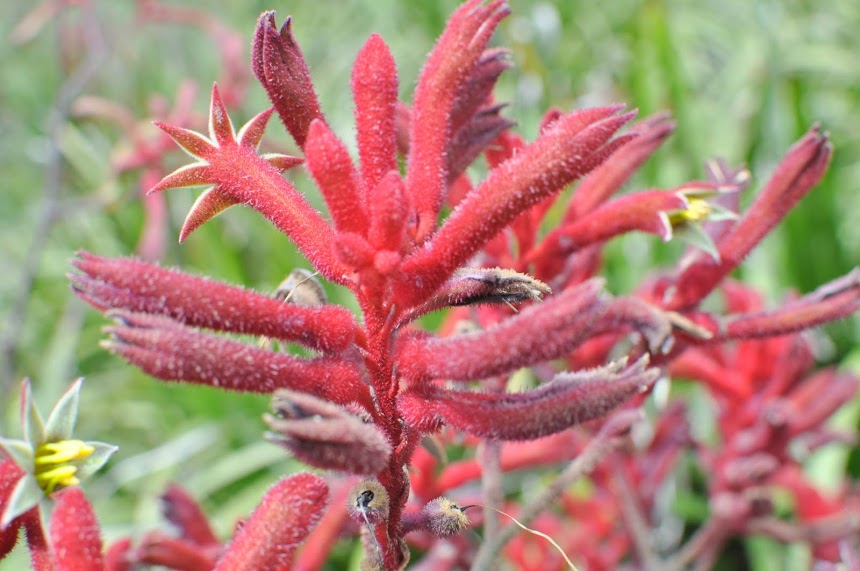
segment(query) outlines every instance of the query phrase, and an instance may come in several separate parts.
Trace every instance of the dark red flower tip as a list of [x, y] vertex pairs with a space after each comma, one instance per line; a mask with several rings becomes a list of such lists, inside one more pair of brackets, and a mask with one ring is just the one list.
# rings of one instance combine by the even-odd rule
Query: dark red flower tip
[[269, 440], [286, 448], [300, 460], [312, 466], [363, 475], [372, 475], [381, 472], [387, 465], [393, 449], [382, 431], [367, 420], [353, 414], [341, 407], [307, 394], [282, 389], [274, 392], [272, 405], [275, 415], [265, 415], [264, 419], [272, 432], [267, 435]]
[[304, 146], [310, 124], [314, 119], [323, 119], [306, 62], [300, 47], [292, 33], [291, 18], [286, 19], [278, 32], [274, 11], [267, 11], [262, 14], [258, 20], [252, 48], [252, 65], [254, 73], [269, 97], [288, 131], [300, 147]]

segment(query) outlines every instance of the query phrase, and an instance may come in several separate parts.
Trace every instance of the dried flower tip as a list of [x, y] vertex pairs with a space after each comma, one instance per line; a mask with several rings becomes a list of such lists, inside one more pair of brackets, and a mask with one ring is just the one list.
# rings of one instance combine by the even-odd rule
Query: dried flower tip
[[486, 304], [505, 304], [514, 309], [513, 305], [530, 301], [538, 302], [551, 293], [551, 288], [534, 277], [511, 270], [495, 267], [497, 268], [462, 268], [454, 272], [453, 276], [439, 288], [431, 299], [406, 315], [403, 321], [409, 321], [423, 314], [447, 307]]
[[317, 306], [326, 304], [328, 301], [327, 295], [320, 282], [316, 278], [317, 273], [301, 268], [296, 268], [288, 274], [286, 278], [281, 282], [276, 290], [274, 297], [279, 300], [285, 303], [290, 303], [303, 306]]
[[533, 277], [510, 270], [499, 268], [464, 268], [455, 272], [453, 277], [448, 283], [452, 286], [446, 293], [449, 299], [449, 305], [470, 305], [484, 303], [502, 303], [509, 304], [530, 301], [541, 301], [544, 296], [551, 293], [551, 289], [547, 285]]
[[426, 527], [435, 537], [447, 537], [458, 533], [469, 526], [470, 522], [465, 512], [466, 507], [461, 507], [445, 497], [439, 497], [425, 505], [422, 511], [426, 514], [427, 518]]
[[387, 520], [389, 511], [389, 495], [383, 486], [375, 479], [365, 479], [358, 483], [349, 494], [348, 503], [348, 510], [351, 517], [356, 521], [370, 526]]

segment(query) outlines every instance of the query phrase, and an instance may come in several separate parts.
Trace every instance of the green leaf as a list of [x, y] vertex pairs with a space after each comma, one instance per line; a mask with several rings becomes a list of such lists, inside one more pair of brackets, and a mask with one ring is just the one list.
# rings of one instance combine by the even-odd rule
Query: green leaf
[[0, 447], [20, 468], [29, 473], [34, 472], [34, 454], [32, 445], [28, 442], [15, 439], [7, 439], [0, 436]]
[[79, 403], [79, 395], [81, 386], [83, 379], [79, 378], [73, 383], [56, 404], [49, 416], [45, 426], [45, 433], [43, 442], [53, 442], [70, 439], [76, 422]]
[[100, 442], [88, 441], [85, 443], [95, 449], [93, 453], [77, 465], [78, 469], [75, 475], [81, 480], [87, 478], [100, 469], [119, 448], [116, 446]]
[[9, 498], [9, 501], [0, 521], [0, 529], [4, 528], [13, 520], [20, 515], [28, 511], [32, 508], [38, 505], [41, 499], [45, 497], [35, 478], [31, 474], [27, 474], [18, 481]]
[[22, 384], [21, 405], [21, 418], [23, 435], [26, 440], [31, 443], [39, 443], [43, 441], [44, 437], [44, 422], [32, 398], [32, 390], [29, 378], [24, 380]]

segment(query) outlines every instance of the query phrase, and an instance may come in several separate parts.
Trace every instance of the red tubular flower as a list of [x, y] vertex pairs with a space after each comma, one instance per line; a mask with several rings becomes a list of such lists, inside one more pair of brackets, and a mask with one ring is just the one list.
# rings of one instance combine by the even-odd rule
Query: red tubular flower
[[279, 388], [291, 388], [304, 391], [343, 404], [356, 402], [369, 407], [369, 396], [355, 366], [341, 360], [329, 358], [303, 359], [254, 347], [224, 338], [203, 334], [161, 317], [115, 310], [110, 314], [117, 319], [118, 324], [105, 329], [113, 337], [102, 344], [108, 349], [124, 357], [151, 375], [167, 380], [180, 380], [204, 384], [231, 390], [269, 393]]
[[434, 432], [446, 424], [470, 434], [496, 440], [528, 440], [542, 437], [603, 416], [634, 395], [645, 391], [655, 382], [660, 373], [655, 369], [647, 369], [647, 358], [626, 367], [626, 363], [613, 364], [603, 369], [558, 374], [552, 381], [532, 391], [499, 395], [466, 391], [455, 391], [434, 386], [418, 388], [403, 393], [398, 406], [408, 423], [422, 432]]
[[[357, 55], [352, 74], [352, 89], [355, 106], [355, 114], [358, 144], [361, 163], [361, 177], [369, 190], [375, 188], [386, 174], [397, 169], [395, 111], [397, 103], [398, 80], [396, 66], [388, 47], [379, 35], [373, 33]], [[368, 205], [373, 208], [374, 201], [370, 200]]]
[[417, 84], [411, 114], [409, 144], [409, 161], [406, 185], [417, 216], [416, 241], [420, 243], [435, 229], [437, 216], [443, 202], [447, 183], [446, 161], [451, 137], [450, 123], [457, 96], [478, 62], [498, 24], [510, 12], [504, 0], [495, 0], [486, 5], [480, 0], [469, 0], [454, 13], [447, 27], [429, 56]]
[[[529, 307], [518, 315], [482, 332], [443, 339], [428, 337], [404, 338], [397, 354], [401, 376], [418, 381], [430, 379], [467, 380], [486, 378], [512, 371], [530, 363], [550, 360], [564, 355], [589, 336], [590, 329], [606, 306], [600, 299], [601, 280], [592, 280], [581, 287], [568, 290], [543, 303]], [[557, 335], [550, 339], [537, 335], [536, 331], [556, 331]]]
[[237, 571], [247, 569], [262, 571], [278, 571], [289, 568], [297, 547], [306, 537], [319, 520], [327, 502], [328, 488], [324, 480], [318, 476], [302, 473], [283, 479], [268, 491], [250, 518], [241, 528], [216, 567], [216, 571]]
[[687, 308], [699, 301], [717, 286], [788, 212], [810, 190], [816, 185], [823, 175], [830, 161], [832, 147], [826, 135], [818, 127], [814, 127], [790, 149], [767, 184], [742, 218], [717, 241], [719, 262], [700, 254], [695, 262], [685, 267], [676, 280], [672, 295], [667, 304], [670, 309]]
[[264, 336], [301, 343], [310, 348], [330, 352], [342, 351], [354, 343], [359, 332], [352, 314], [343, 308], [334, 306], [305, 307], [294, 304], [285, 304], [271, 297], [261, 295], [233, 286], [163, 268], [133, 259], [108, 259], [82, 251], [73, 263], [83, 274], [70, 275], [75, 293], [100, 309], [119, 309], [167, 316], [182, 324], [220, 331]]
[[96, 571], [105, 568], [100, 531], [92, 507], [83, 492], [77, 486], [59, 491], [56, 497], [56, 508], [52, 516], [50, 535], [57, 571]]
[[304, 147], [310, 124], [315, 119], [323, 118], [302, 52], [292, 33], [291, 18], [286, 19], [279, 32], [276, 25], [274, 10], [263, 13], [258, 20], [252, 48], [252, 61], [254, 74], [266, 91], [286, 128], [300, 147]]
[[345, 146], [334, 134], [323, 121], [315, 119], [310, 125], [304, 151], [307, 153], [307, 165], [327, 203], [335, 228], [340, 231], [366, 234], [368, 226], [367, 216], [365, 210], [362, 183]]

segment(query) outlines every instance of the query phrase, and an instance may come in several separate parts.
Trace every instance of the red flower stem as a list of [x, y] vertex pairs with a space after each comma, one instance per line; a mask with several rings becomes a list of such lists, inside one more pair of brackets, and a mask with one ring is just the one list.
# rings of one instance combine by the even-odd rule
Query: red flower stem
[[56, 571], [56, 567], [53, 560], [50, 548], [47, 541], [40, 517], [39, 508], [33, 508], [24, 514], [22, 518], [31, 560], [34, 571]]

